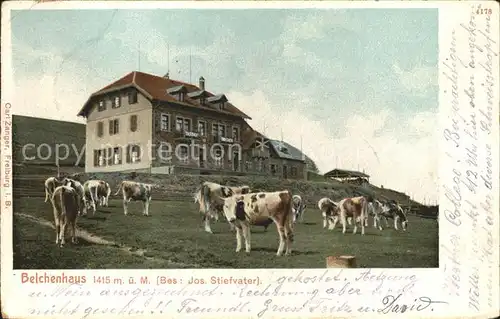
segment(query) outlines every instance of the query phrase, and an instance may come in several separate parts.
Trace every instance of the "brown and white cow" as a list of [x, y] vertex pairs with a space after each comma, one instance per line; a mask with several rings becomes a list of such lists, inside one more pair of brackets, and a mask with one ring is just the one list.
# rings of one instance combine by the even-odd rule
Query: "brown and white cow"
[[250, 225], [263, 220], [272, 219], [277, 228], [280, 240], [279, 246], [277, 252], [277, 256], [281, 256], [285, 250], [285, 255], [291, 255], [291, 244], [293, 241], [293, 210], [292, 195], [290, 191], [284, 190], [285, 191], [252, 193], [243, 195], [235, 195], [228, 198], [217, 197], [223, 202], [223, 211], [228, 221], [236, 226], [236, 242], [237, 240], [236, 252], [240, 251], [242, 247], [242, 236], [245, 240], [245, 249], [248, 254], [251, 250], [251, 238]]
[[149, 216], [149, 205], [151, 201], [151, 197], [153, 185], [149, 184], [141, 183], [133, 181], [122, 181], [119, 185], [117, 192], [113, 195], [118, 195], [121, 190], [123, 197], [123, 201], [124, 215], [128, 215], [128, 209], [127, 211], [128, 204], [131, 200], [136, 201], [142, 201], [143, 205], [143, 215]]
[[69, 225], [71, 229], [71, 239], [72, 243], [77, 243], [76, 234], [76, 222], [78, 214], [79, 204], [79, 197], [77, 191], [73, 188], [69, 186], [58, 186], [54, 191], [51, 198], [55, 222], [56, 234], [56, 243], [63, 247], [65, 243], [65, 237], [66, 227]]
[[111, 194], [111, 190], [110, 186], [107, 182], [103, 181], [100, 181], [97, 191], [98, 201], [100, 206], [107, 207], [108, 207], [109, 203], [109, 197]]
[[[251, 191], [249, 186], [242, 186], [236, 187], [226, 186], [211, 182], [203, 182], [198, 188], [194, 194], [194, 201], [199, 204], [199, 212], [203, 215], [204, 228], [206, 232], [213, 233], [210, 226], [210, 218], [214, 218], [217, 222], [220, 213], [223, 213], [222, 203], [218, 201], [218, 197], [225, 198], [239, 194], [247, 194]], [[230, 229], [234, 229], [233, 224]]]
[[[362, 228], [361, 233], [363, 236], [365, 233], [365, 218], [368, 214], [368, 204], [374, 200], [369, 197], [360, 196], [358, 197], [346, 198], [342, 199], [339, 203], [339, 216], [342, 224], [343, 230], [344, 235], [346, 231], [346, 218], [351, 217], [354, 224], [353, 234], [356, 234], [357, 230], [357, 223], [360, 222]], [[335, 227], [336, 222], [335, 222], [333, 227]]]
[[335, 226], [338, 220], [338, 203], [337, 203], [326, 197], [321, 199], [318, 202], [318, 207], [322, 213], [323, 221], [323, 228], [326, 228], [328, 225], [328, 229], [334, 229]]
[[45, 193], [45, 201], [46, 203], [48, 199], [52, 200], [52, 197], [53, 193], [58, 186], [61, 186], [65, 184], [67, 180], [66, 178], [48, 177], [44, 183]]
[[87, 213], [87, 203], [84, 188], [82, 184], [78, 181], [74, 180], [70, 178], [66, 178], [65, 181], [65, 186], [67, 186], [73, 188], [76, 192], [78, 196], [78, 215], [86, 215]]

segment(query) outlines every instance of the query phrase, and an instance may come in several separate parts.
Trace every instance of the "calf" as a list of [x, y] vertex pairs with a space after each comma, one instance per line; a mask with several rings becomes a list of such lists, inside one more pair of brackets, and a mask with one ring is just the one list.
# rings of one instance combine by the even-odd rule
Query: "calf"
[[66, 178], [60, 179], [56, 177], [51, 177], [47, 178], [44, 184], [45, 190], [45, 201], [46, 203], [48, 199], [52, 200], [52, 197], [53, 193], [58, 186], [63, 186], [66, 182]]
[[235, 195], [228, 198], [218, 197], [219, 201], [222, 201], [223, 209], [225, 215], [228, 221], [236, 226], [236, 239], [237, 243], [236, 252], [241, 250], [242, 235], [245, 240], [245, 249], [248, 254], [251, 250], [250, 225], [262, 220], [272, 219], [277, 228], [280, 240], [279, 246], [277, 252], [277, 256], [282, 255], [285, 249], [285, 255], [291, 255], [291, 242], [293, 242], [293, 227], [292, 194], [287, 190], [286, 191], [253, 193], [242, 195]]
[[[356, 234], [357, 230], [357, 223], [360, 222], [362, 228], [361, 233], [363, 236], [365, 233], [365, 217], [368, 213], [368, 206], [369, 202], [374, 201], [362, 196], [357, 197], [349, 198], [342, 199], [339, 203], [339, 214], [343, 229], [343, 235], [346, 231], [346, 218], [351, 217], [354, 224], [353, 234]], [[333, 226], [335, 228], [335, 222]]]
[[318, 207], [322, 213], [323, 219], [323, 228], [326, 228], [328, 225], [328, 229], [334, 229], [334, 227], [338, 219], [338, 203], [337, 203], [326, 197], [321, 199], [318, 202]]
[[58, 186], [54, 191], [52, 195], [52, 201], [56, 232], [56, 243], [63, 247], [65, 243], [65, 233], [66, 227], [69, 223], [71, 230], [71, 239], [72, 243], [77, 243], [76, 236], [76, 223], [79, 206], [79, 198], [76, 190], [68, 186]]
[[[408, 226], [408, 220], [406, 214], [400, 205], [394, 201], [389, 202], [382, 202], [382, 207], [380, 215], [385, 221], [386, 227], [389, 227], [387, 219], [394, 219], [394, 229], [398, 231], [398, 222], [401, 221], [401, 225], [404, 231], [406, 231]], [[380, 228], [381, 230], [381, 225]]]
[[117, 192], [113, 195], [118, 195], [121, 190], [123, 197], [123, 201], [124, 215], [128, 215], [128, 209], [127, 211], [128, 204], [131, 200], [138, 201], [142, 201], [143, 205], [143, 215], [149, 216], [149, 205], [151, 201], [151, 197], [152, 189], [153, 185], [131, 181], [122, 181], [119, 185]]
[[294, 219], [294, 224], [299, 218], [301, 222], [303, 222], [303, 214], [305, 210], [306, 206], [305, 201], [302, 200], [301, 196], [297, 195], [293, 195], [292, 199], [293, 207], [292, 207]]
[[80, 182], [66, 177], [65, 182], [66, 180], [65, 185], [66, 186], [73, 188], [76, 192], [78, 197], [78, 215], [86, 215], [87, 213], [87, 203], [84, 188]]
[[[199, 202], [199, 212], [203, 215], [204, 228], [206, 232], [213, 233], [210, 226], [210, 218], [218, 219], [218, 215], [223, 209], [221, 203], [219, 203], [217, 199], [218, 197], [225, 198], [239, 194], [247, 194], [251, 192], [250, 187], [246, 186], [234, 187], [226, 186], [211, 182], [203, 182], [198, 188], [193, 196], [194, 196], [195, 202]], [[231, 229], [235, 228], [231, 223]]]

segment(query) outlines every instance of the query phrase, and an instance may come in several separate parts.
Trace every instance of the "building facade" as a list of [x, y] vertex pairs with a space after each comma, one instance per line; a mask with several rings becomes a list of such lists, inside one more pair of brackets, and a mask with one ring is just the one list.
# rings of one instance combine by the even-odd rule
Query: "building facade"
[[198, 86], [170, 79], [168, 74], [162, 77], [140, 72], [132, 72], [91, 95], [78, 114], [86, 118], [86, 149], [85, 168], [86, 172], [125, 172], [129, 171], [168, 174], [188, 173], [195, 174], [234, 174], [238, 175], [251, 174], [273, 175], [278, 177], [300, 179], [306, 178], [305, 163], [297, 153], [296, 149], [285, 143], [284, 149], [293, 149], [291, 154], [286, 154], [279, 150], [277, 141], [269, 140], [251, 128], [245, 120], [251, 118], [231, 104], [224, 94], [215, 95], [205, 89], [205, 79], [200, 77]]

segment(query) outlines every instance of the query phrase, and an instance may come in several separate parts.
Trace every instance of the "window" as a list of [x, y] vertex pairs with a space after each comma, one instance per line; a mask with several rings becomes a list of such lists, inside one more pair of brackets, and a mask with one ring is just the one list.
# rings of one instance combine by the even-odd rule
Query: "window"
[[277, 169], [275, 164], [271, 164], [271, 173], [274, 174], [277, 172]]
[[170, 118], [169, 114], [163, 114], [162, 112], [161, 117], [161, 130], [164, 131], [170, 131]]
[[100, 100], [98, 103], [98, 111], [100, 112], [105, 110], [106, 108], [105, 102], [104, 100]]
[[296, 167], [292, 167], [291, 170], [291, 175], [293, 176], [297, 176], [297, 168]]
[[128, 103], [131, 104], [136, 104], [138, 100], [138, 96], [137, 91], [133, 90], [128, 93]]
[[218, 147], [214, 149], [214, 163], [216, 167], [221, 167], [222, 165], [223, 158], [222, 157], [222, 149], [219, 147]]
[[239, 128], [237, 127], [233, 127], [232, 130], [232, 137], [234, 142], [238, 142], [239, 140]]
[[257, 159], [256, 162], [256, 170], [260, 172], [264, 171], [263, 170], [263, 160], [261, 159]]
[[97, 151], [98, 153], [98, 166], [104, 166], [105, 164], [104, 154], [103, 150], [99, 150]]
[[168, 143], [162, 142], [160, 145], [158, 153], [159, 161], [163, 163], [171, 163], [172, 155], [172, 151], [169, 144]]
[[183, 131], [190, 131], [191, 127], [191, 119], [188, 118], [178, 117], [176, 119], [176, 130], [180, 132]]
[[219, 109], [222, 110], [224, 109], [225, 103], [224, 102], [220, 102], [219, 105]]
[[252, 169], [252, 162], [250, 161], [246, 161], [245, 166], [246, 171], [251, 171]]
[[127, 162], [130, 163], [136, 163], [140, 162], [141, 158], [141, 150], [139, 145], [129, 145], [128, 148], [128, 155]]
[[181, 102], [184, 102], [185, 98], [185, 93], [183, 92], [179, 92], [176, 96], [175, 94], [176, 99]]
[[121, 149], [119, 147], [115, 147], [113, 151], [113, 164], [116, 165], [122, 164], [121, 163]]
[[104, 154], [103, 150], [94, 150], [94, 166], [98, 167], [99, 166], [104, 166], [105, 164]]
[[114, 120], [109, 121], [109, 134], [111, 135], [115, 135], [119, 133], [119, 123], [118, 119], [114, 119]]
[[98, 122], [97, 125], [97, 135], [98, 137], [102, 137], [103, 135], [103, 130], [104, 130], [103, 126], [103, 122]]
[[133, 132], [137, 131], [137, 127], [138, 121], [137, 115], [131, 115], [130, 118], [130, 131]]
[[206, 122], [204, 121], [198, 121], [198, 132], [200, 135], [201, 136], [206, 136]]
[[200, 100], [200, 104], [202, 105], [206, 105], [206, 98], [205, 97], [201, 97]]
[[120, 105], [121, 101], [120, 96], [115, 96], [113, 100], [112, 107], [112, 108], [116, 108], [120, 107]]
[[182, 145], [179, 149], [179, 162], [185, 164], [187, 164], [189, 159], [188, 154], [188, 148], [186, 145]]

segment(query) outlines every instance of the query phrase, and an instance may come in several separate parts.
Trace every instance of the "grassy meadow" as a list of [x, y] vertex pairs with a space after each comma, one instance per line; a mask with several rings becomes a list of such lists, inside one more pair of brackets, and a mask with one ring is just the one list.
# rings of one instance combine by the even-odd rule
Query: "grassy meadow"
[[352, 228], [343, 236], [339, 226], [333, 231], [323, 229], [321, 214], [315, 207], [306, 209], [304, 223], [296, 224], [292, 255], [277, 257], [278, 237], [275, 226], [271, 225], [265, 233], [263, 227], [254, 226], [252, 230], [252, 253], [246, 254], [243, 249], [239, 254], [235, 252], [235, 237], [224, 218], [212, 223], [213, 234], [204, 233], [200, 216], [195, 203], [176, 201], [153, 201], [150, 206], [150, 217], [142, 216], [142, 202], [130, 202], [128, 216], [124, 216], [121, 200], [110, 200], [110, 207], [99, 208], [95, 216], [89, 215], [78, 219], [79, 244], [73, 245], [68, 238], [66, 246], [62, 248], [56, 247], [52, 207], [41, 198], [17, 198], [14, 203], [14, 269], [104, 269], [117, 268], [121, 269], [152, 268], [325, 268], [325, 257], [332, 255], [356, 255], [358, 267], [409, 268], [419, 268], [438, 267], [438, 226], [435, 220], [409, 216], [409, 228], [407, 232], [390, 228], [380, 231], [370, 227], [366, 228], [366, 235], [352, 234]]

